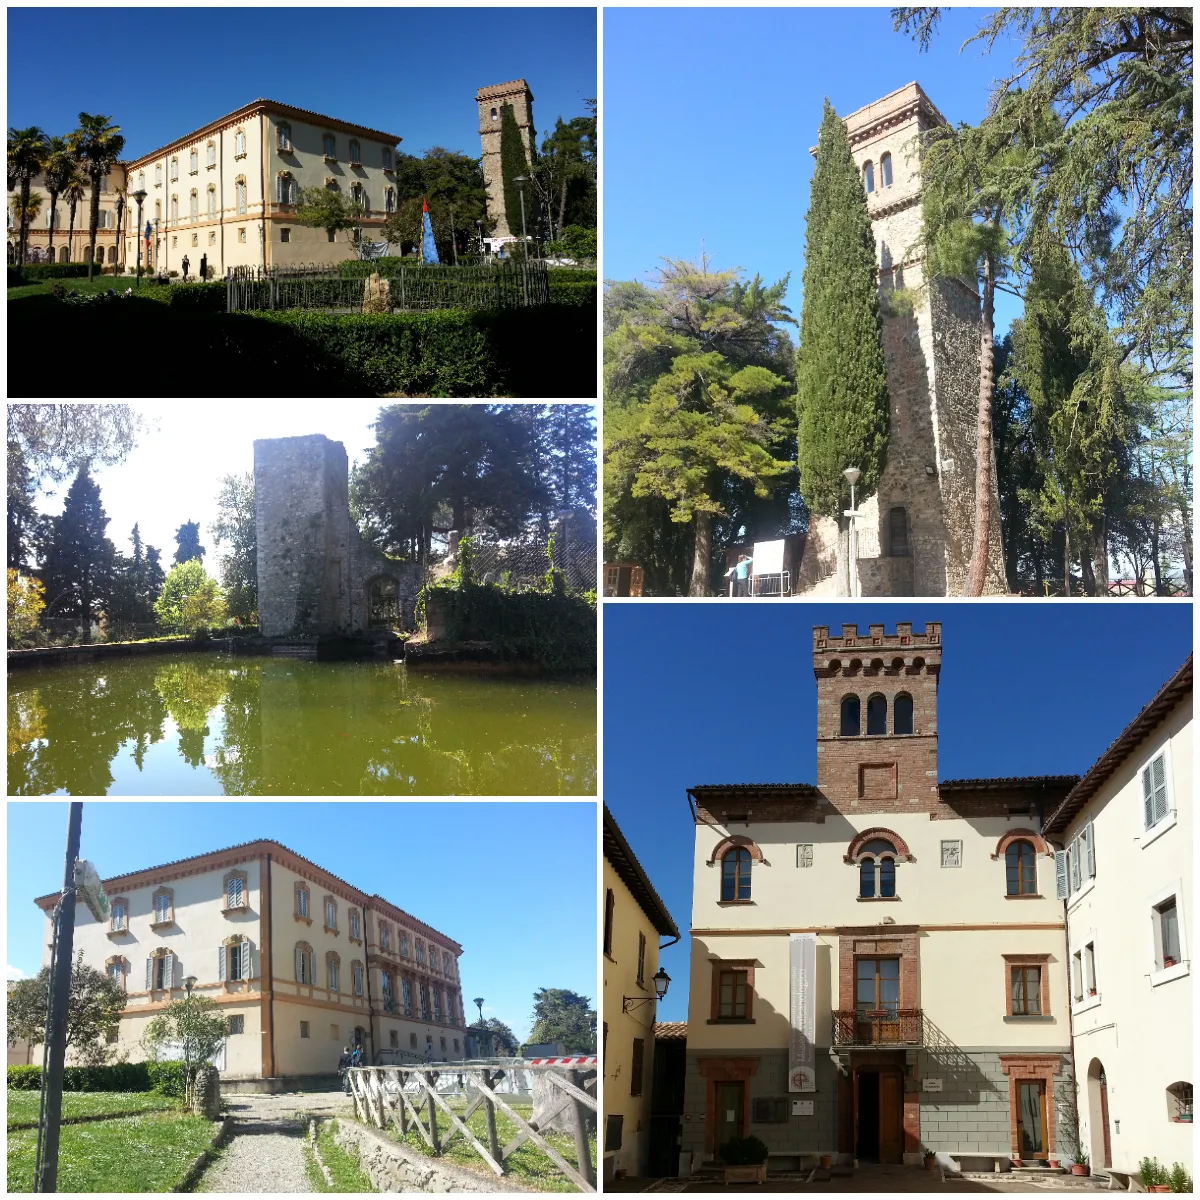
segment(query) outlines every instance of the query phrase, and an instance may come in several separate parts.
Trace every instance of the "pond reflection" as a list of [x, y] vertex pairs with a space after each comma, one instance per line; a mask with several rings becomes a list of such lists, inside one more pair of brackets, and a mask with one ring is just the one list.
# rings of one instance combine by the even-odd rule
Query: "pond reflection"
[[237, 657], [206, 653], [141, 658], [15, 672], [8, 680], [8, 782], [10, 795], [583, 795], [594, 794], [596, 783], [596, 700], [594, 683], [415, 674], [398, 664]]

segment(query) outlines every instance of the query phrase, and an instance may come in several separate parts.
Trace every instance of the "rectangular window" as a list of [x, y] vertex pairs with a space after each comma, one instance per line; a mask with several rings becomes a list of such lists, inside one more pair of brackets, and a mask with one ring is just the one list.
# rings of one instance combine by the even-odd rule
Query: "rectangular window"
[[760, 1097], [752, 1100], [752, 1122], [757, 1123], [785, 1123], [788, 1119], [788, 1099], [781, 1097]]
[[418, 1044], [417, 1036], [415, 1032], [410, 1033], [410, 1047], [414, 1050], [417, 1048]]
[[339, 1031], [339, 1026], [336, 1024], [330, 1024], [330, 1034], [331, 1040], [337, 1041], [340, 1040]]
[[443, 952], [443, 963], [444, 973], [447, 978], [452, 978], [453, 974], [452, 958], [449, 953]]
[[244, 1023], [245, 1019], [243, 1014], [231, 1014], [228, 1019], [228, 1031], [229, 1035], [238, 1035], [244, 1033]]
[[241, 980], [249, 973], [243, 971], [243, 961], [245, 957], [244, 943], [232, 943], [227, 947], [228, 979], [233, 980]]
[[718, 988], [718, 1018], [747, 1018], [748, 973], [745, 969], [720, 970]]
[[448, 1047], [447, 1046], [446, 1037], [440, 1037], [440, 1048], [444, 1055]]
[[361, 964], [355, 964], [352, 969], [353, 987], [355, 995], [361, 997], [363, 994], [363, 970]]
[[1178, 915], [1176, 898], [1172, 897], [1156, 906], [1155, 911], [1159, 946], [1158, 965], [1161, 969], [1175, 965], [1181, 961]]
[[419, 939], [416, 943], [416, 960], [418, 964], [424, 964], [424, 945]]
[[[399, 1045], [398, 1031], [392, 1029], [389, 1033], [389, 1043], [391, 1048], [398, 1049]], [[415, 1040], [415, 1034], [414, 1036], [414, 1042]]]
[[310, 1039], [310, 1023], [307, 1021], [300, 1021], [300, 1037], [303, 1039]]
[[633, 1045], [632, 1063], [630, 1077], [630, 1096], [642, 1096], [643, 1088], [644, 1062], [645, 1043], [644, 1039], [634, 1038]]
[[326, 928], [335, 929], [337, 920], [336, 903], [331, 900], [327, 900], [325, 906], [325, 920]]
[[300, 888], [297, 892], [297, 912], [302, 917], [308, 917], [309, 897], [306, 889]]
[[433, 1019], [440, 1024], [441, 1021], [441, 999], [439, 989], [435, 988], [432, 991], [432, 1005]]
[[1096, 995], [1097, 989], [1094, 943], [1089, 943], [1084, 946], [1083, 954], [1084, 976], [1089, 995]]
[[410, 981], [407, 979], [402, 979], [402, 1000], [404, 1015], [411, 1016], [413, 1011], [412, 1000], [412, 990]]
[[391, 977], [388, 971], [381, 971], [381, 990], [385, 1009], [390, 1011], [392, 1006], [392, 992]]
[[111, 908], [111, 929], [115, 931], [122, 931], [126, 929], [126, 909], [124, 903], [120, 904], [113, 904]]
[[636, 979], [638, 986], [645, 986], [645, 958], [647, 941], [645, 935], [639, 932], [638, 954], [637, 965], [637, 975]]
[[1083, 994], [1083, 976], [1082, 951], [1076, 951], [1072, 957], [1072, 985], [1073, 995], [1076, 1001], [1082, 1000]]
[[352, 938], [360, 938], [360, 930], [359, 915], [357, 910], [351, 910], [349, 919], [350, 929], [349, 936]]
[[1041, 968], [1037, 966], [1012, 966], [1011, 974], [1012, 1016], [1031, 1016], [1042, 1015], [1040, 991], [1041, 981]]
[[419, 985], [420, 1012], [421, 1018], [425, 1020], [429, 1019], [430, 1012], [429, 995], [428, 985], [423, 982]]
[[401, 957], [406, 958], [408, 957], [408, 938], [406, 934], [402, 933], [400, 935], [400, 953]]
[[328, 987], [330, 991], [335, 992], [339, 991], [339, 964], [337, 960], [331, 959], [328, 963]]
[[615, 895], [612, 889], [606, 890], [603, 943], [603, 951], [605, 955], [611, 957], [613, 945], [613, 921], [615, 905]]
[[1168, 792], [1165, 765], [1165, 752], [1158, 755], [1141, 771], [1144, 809], [1143, 807], [1144, 829], [1149, 830], [1166, 817], [1169, 810]]

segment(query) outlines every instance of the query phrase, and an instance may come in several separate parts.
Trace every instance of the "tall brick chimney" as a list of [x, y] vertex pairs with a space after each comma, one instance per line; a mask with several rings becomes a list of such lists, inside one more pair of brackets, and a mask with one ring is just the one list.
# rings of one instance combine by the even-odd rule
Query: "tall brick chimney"
[[840, 635], [830, 636], [828, 627], [813, 628], [813, 666], [817, 689], [817, 787], [842, 812], [930, 812], [938, 807], [937, 720], [937, 693], [941, 659], [941, 624], [929, 621], [923, 633], [913, 634], [911, 622], [897, 622], [895, 634], [885, 634], [883, 624], [871, 625], [865, 637], [855, 625], [843, 625]]

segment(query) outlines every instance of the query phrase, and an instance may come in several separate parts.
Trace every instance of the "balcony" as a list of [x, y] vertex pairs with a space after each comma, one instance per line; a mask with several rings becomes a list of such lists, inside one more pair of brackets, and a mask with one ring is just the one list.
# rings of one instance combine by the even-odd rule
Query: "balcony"
[[880, 1009], [882, 1010], [833, 1011], [833, 1045], [844, 1047], [892, 1046], [911, 1047], [924, 1045], [922, 1010]]

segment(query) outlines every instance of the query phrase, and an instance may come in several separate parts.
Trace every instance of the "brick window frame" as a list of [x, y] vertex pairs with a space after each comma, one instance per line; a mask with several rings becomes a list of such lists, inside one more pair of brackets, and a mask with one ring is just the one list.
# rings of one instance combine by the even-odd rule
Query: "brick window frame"
[[698, 1063], [701, 1074], [706, 1081], [705, 1136], [705, 1146], [708, 1153], [715, 1158], [718, 1152], [715, 1142], [716, 1134], [716, 1107], [717, 1085], [723, 1082], [744, 1082], [744, 1108], [742, 1116], [742, 1127], [744, 1132], [749, 1130], [751, 1122], [751, 1094], [750, 1079], [758, 1072], [760, 1057], [725, 1057], [699, 1058]]
[[128, 959], [121, 955], [114, 955], [105, 960], [105, 974], [111, 978], [111, 968], [115, 966], [120, 966], [120, 986], [123, 991], [128, 991], [128, 986], [129, 964]]
[[734, 849], [744, 849], [748, 851], [753, 862], [763, 865], [768, 865], [759, 846], [752, 839], [739, 835], [730, 835], [720, 841], [714, 849], [707, 863], [708, 867], [714, 866], [723, 859], [728, 852]]
[[[324, 894], [322, 902], [322, 909], [325, 933], [339, 936], [338, 919], [338, 907], [336, 897], [330, 894]], [[333, 925], [328, 924], [329, 913], [329, 907], [332, 903], [333, 909]]]
[[[711, 1002], [709, 1024], [745, 1024], [754, 1023], [754, 987], [756, 959], [710, 959], [711, 972]], [[746, 1008], [744, 1017], [721, 1017], [720, 1012], [720, 978], [722, 971], [741, 971], [746, 973]]]
[[857, 962], [859, 958], [898, 958], [900, 962], [899, 1009], [906, 1011], [919, 1010], [919, 936], [916, 926], [889, 926], [884, 934], [878, 925], [861, 927], [842, 927], [837, 929], [839, 949], [838, 976], [838, 1009], [844, 1011], [856, 1010]]
[[[1005, 1017], [1017, 1020], [1027, 1019], [1040, 1020], [1051, 1016], [1050, 1005], [1049, 952], [1040, 954], [1006, 954], [1002, 955], [1004, 962]], [[1012, 994], [1011, 981], [1013, 968], [1035, 966], [1040, 968], [1039, 987], [1039, 1001], [1041, 1010], [1039, 1014], [1015, 1014], [1012, 1010]]]
[[1054, 1080], [1061, 1070], [1060, 1055], [1010, 1055], [1000, 1054], [1001, 1072], [1009, 1078], [1009, 1109], [1012, 1158], [1021, 1158], [1019, 1135], [1019, 1083], [1023, 1081], [1042, 1081], [1045, 1085], [1045, 1097], [1047, 1138], [1046, 1157], [1057, 1157], [1056, 1134], [1056, 1106], [1054, 1094]]
[[[297, 880], [294, 884], [294, 919], [311, 926], [313, 922], [311, 915], [311, 893], [306, 884]], [[302, 915], [300, 897], [301, 893], [305, 894], [305, 907], [308, 915]]]
[[[108, 937], [117, 937], [127, 935], [130, 931], [130, 905], [128, 897], [122, 895], [113, 897], [110, 901], [110, 916], [106, 932]], [[122, 906], [123, 916], [123, 924], [119, 926], [114, 925], [114, 911], [118, 905]]]
[[[226, 917], [233, 913], [247, 912], [249, 906], [248, 893], [248, 875], [244, 870], [233, 869], [224, 875], [222, 881], [222, 912]], [[231, 881], [236, 879], [241, 881], [241, 904], [234, 906], [229, 905], [229, 886]]]
[[1023, 840], [1028, 841], [1033, 845], [1036, 854], [1042, 854], [1053, 857], [1054, 853], [1053, 848], [1039, 835], [1033, 830], [1018, 828], [1005, 833], [999, 840], [995, 850], [991, 856], [994, 861], [1003, 859], [1009, 846], [1015, 841]]
[[877, 838], [889, 840], [895, 848], [897, 862], [910, 862], [915, 861], [906, 842], [891, 830], [883, 827], [872, 827], [857, 834], [849, 844], [843, 858], [844, 863], [857, 865], [862, 854], [864, 845]]
[[[151, 929], [159, 929], [174, 924], [175, 917], [173, 889], [165, 886], [159, 886], [152, 895], [152, 912]], [[162, 921], [158, 920], [158, 904], [159, 898], [164, 896], [168, 899], [167, 916]]]

